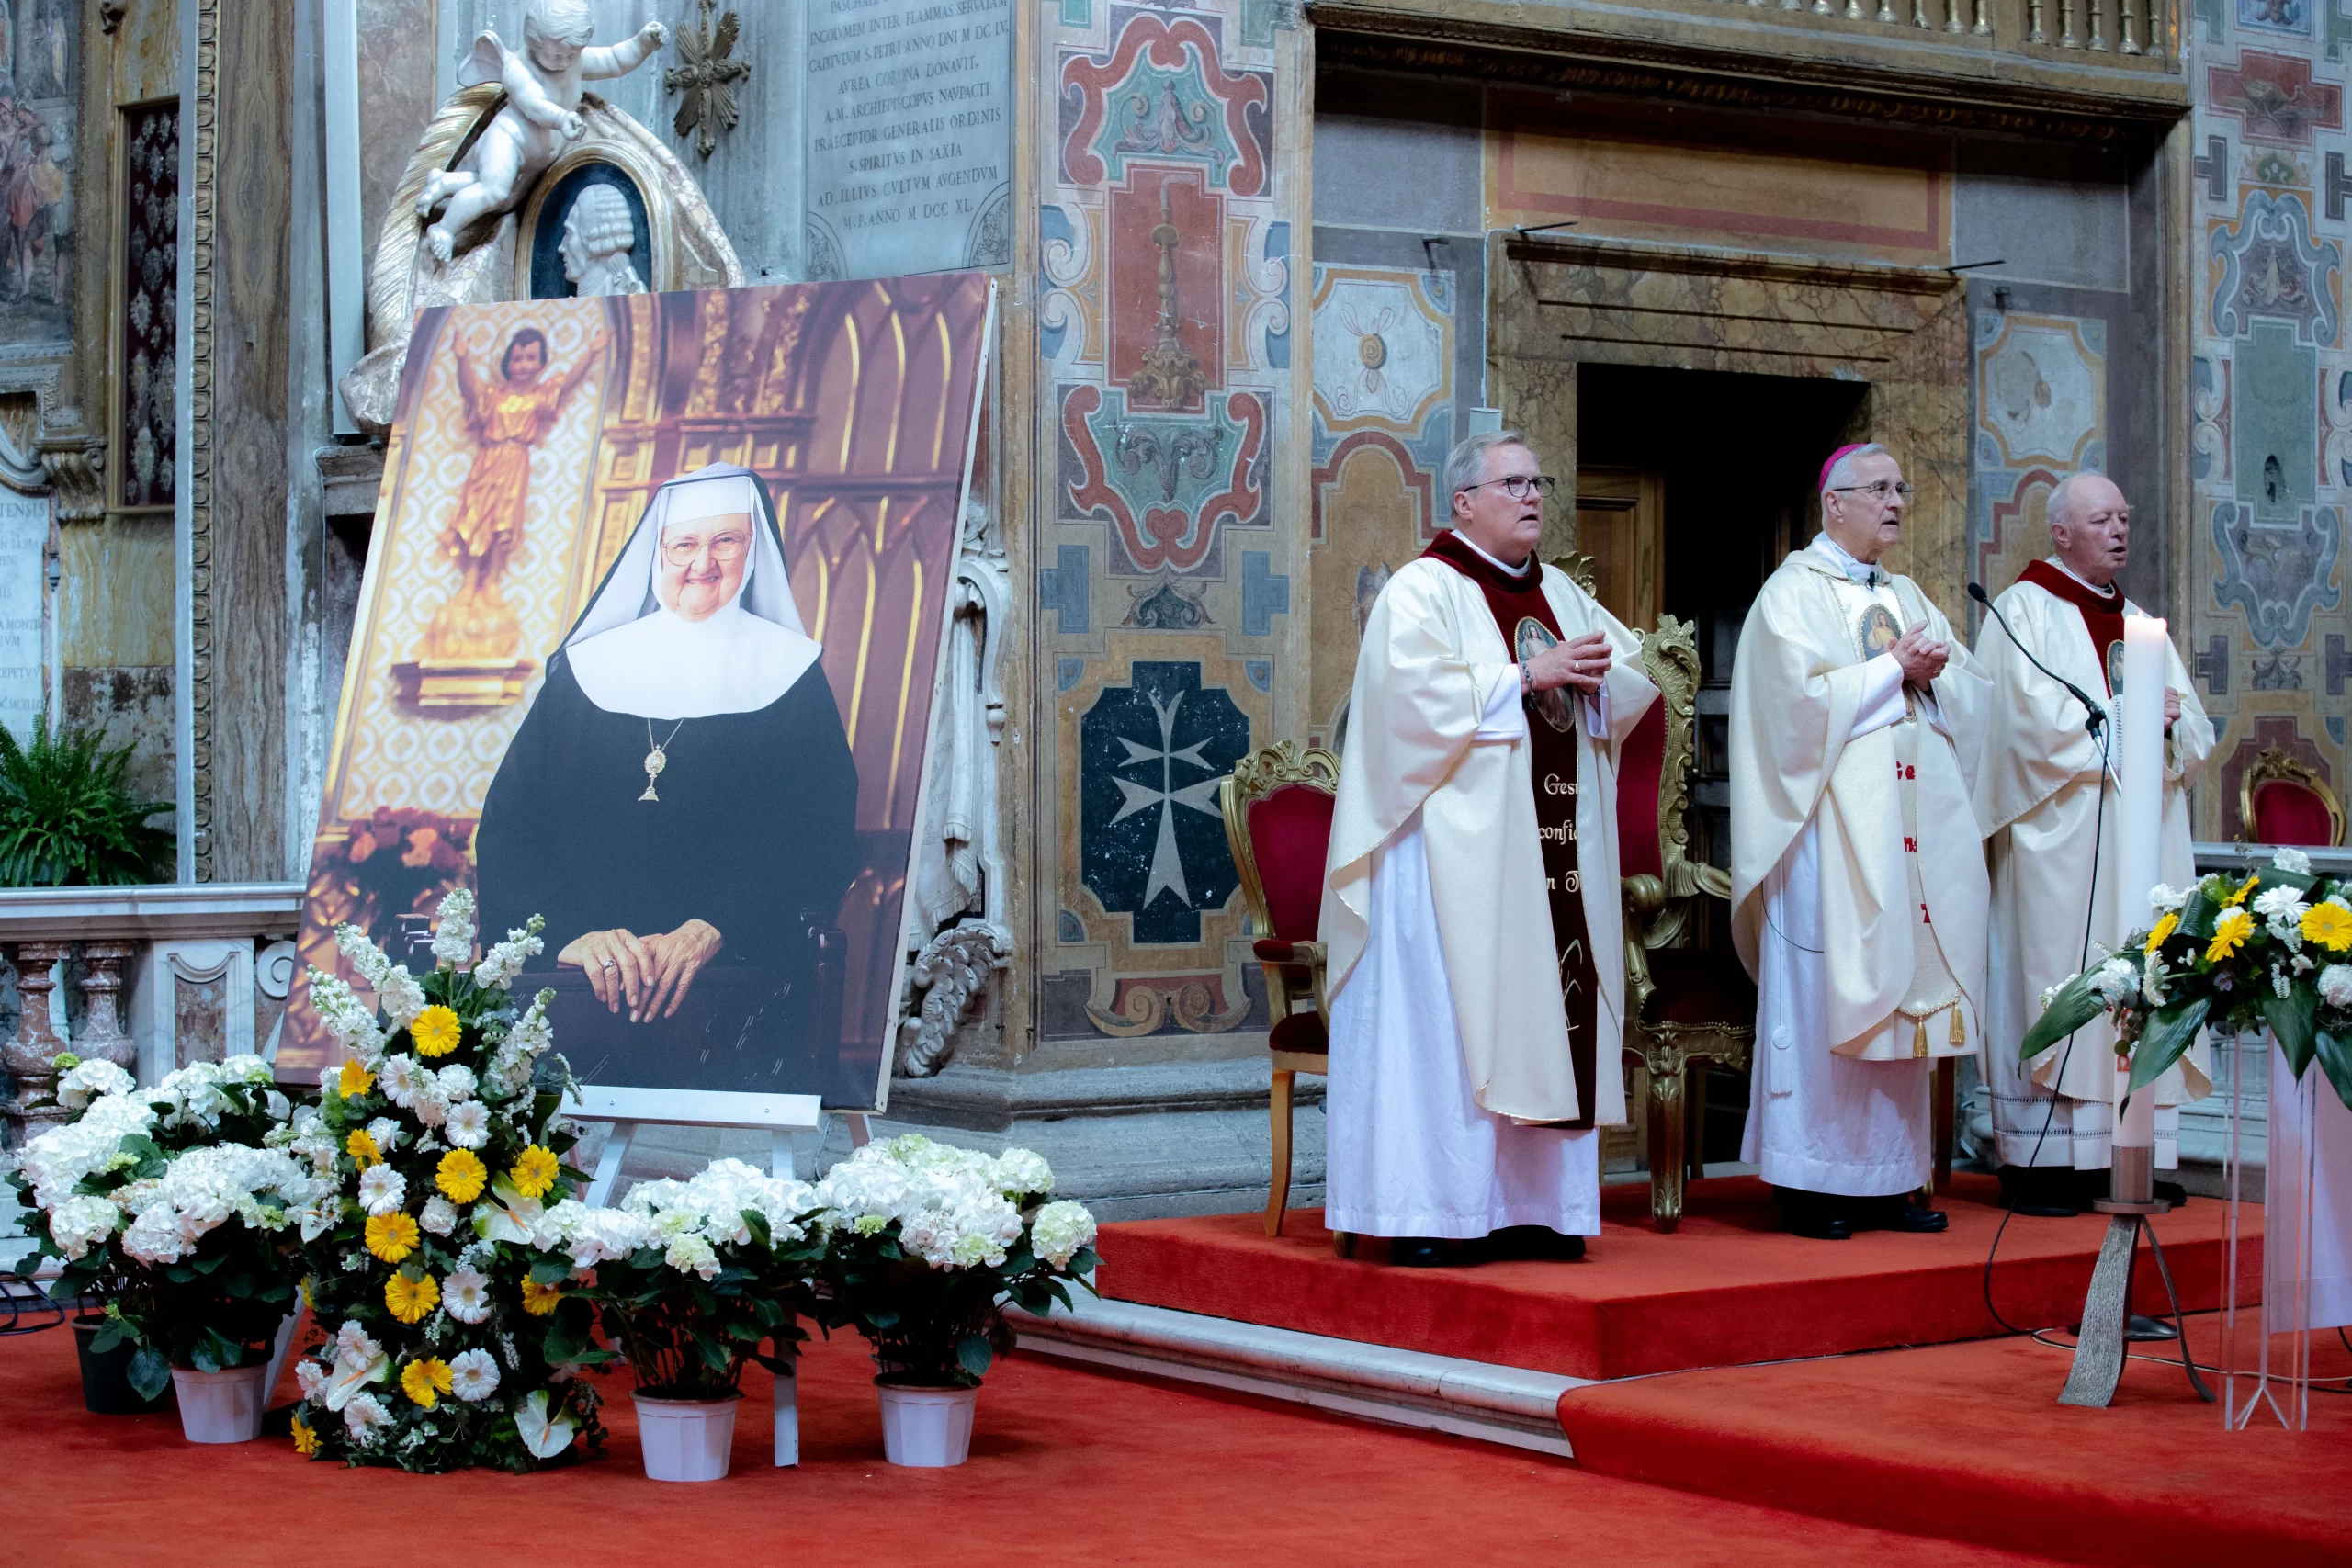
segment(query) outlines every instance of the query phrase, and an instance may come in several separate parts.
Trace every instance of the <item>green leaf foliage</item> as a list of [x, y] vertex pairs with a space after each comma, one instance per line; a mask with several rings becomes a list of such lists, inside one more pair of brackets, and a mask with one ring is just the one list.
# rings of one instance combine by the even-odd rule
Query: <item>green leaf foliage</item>
[[2352, 1107], [2352, 1032], [2324, 1030], [2314, 1032], [2314, 1049], [2317, 1059], [2343, 1103]]
[[2261, 998], [2262, 1019], [2277, 1039], [2294, 1075], [2299, 1080], [2312, 1058], [2317, 1034], [2317, 993], [2313, 987], [2304, 986], [2293, 987], [2288, 997], [2280, 998], [2267, 988]]
[[161, 1352], [152, 1348], [143, 1348], [133, 1355], [127, 1371], [127, 1379], [135, 1392], [144, 1400], [152, 1401], [159, 1397], [171, 1383], [170, 1364]]
[[2126, 1096], [2154, 1082], [2190, 1047], [2205, 1022], [2213, 1000], [2209, 994], [2172, 1003], [2157, 1010], [2143, 1032], [2133, 1054], [2132, 1074]]
[[2020, 1045], [2020, 1060], [2030, 1060], [2052, 1048], [2103, 1012], [2104, 1003], [2092, 983], [2091, 972], [2086, 971], [2063, 985], [2042, 1015], [2027, 1032]]
[[99, 732], [64, 728], [52, 738], [44, 718], [36, 718], [29, 741], [23, 743], [0, 726], [0, 886], [119, 886], [168, 881], [173, 874], [175, 841], [171, 831], [150, 824], [147, 818], [174, 808], [169, 802], [139, 800], [126, 781], [133, 750], [129, 745], [107, 751]]

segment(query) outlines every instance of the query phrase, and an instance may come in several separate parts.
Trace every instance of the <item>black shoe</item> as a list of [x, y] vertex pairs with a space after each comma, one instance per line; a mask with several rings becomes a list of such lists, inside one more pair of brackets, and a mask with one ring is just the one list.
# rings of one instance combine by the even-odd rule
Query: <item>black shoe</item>
[[1853, 1225], [1847, 1217], [1819, 1212], [1784, 1214], [1784, 1224], [1791, 1234], [1805, 1238], [1840, 1241], [1850, 1239], [1853, 1234]]
[[1854, 1200], [1792, 1188], [1774, 1187], [1774, 1198], [1785, 1229], [1794, 1235], [1814, 1239], [1846, 1240], [1860, 1227], [1856, 1223]]
[[1945, 1232], [1949, 1225], [1949, 1216], [1945, 1213], [1924, 1208], [1906, 1199], [1903, 1203], [1899, 1215], [1891, 1222], [1887, 1228], [1905, 1233], [1932, 1234]]
[[2173, 1325], [2166, 1321], [2132, 1313], [2128, 1319], [2124, 1337], [2130, 1342], [2163, 1342], [2175, 1340], [2179, 1337]]
[[2153, 1183], [2153, 1196], [2156, 1199], [2167, 1201], [2175, 1208], [2182, 1207], [2188, 1201], [2189, 1196], [2181, 1183], [2171, 1181], [2157, 1180]]
[[1531, 1260], [1566, 1261], [1581, 1259], [1586, 1255], [1586, 1238], [1581, 1235], [1566, 1235], [1540, 1224], [1504, 1227], [1489, 1235], [1485, 1248], [1488, 1256], [1499, 1260]]
[[1399, 1236], [1390, 1239], [1390, 1260], [1393, 1266], [1408, 1268], [1431, 1268], [1447, 1266], [1451, 1261], [1446, 1243], [1437, 1238]]

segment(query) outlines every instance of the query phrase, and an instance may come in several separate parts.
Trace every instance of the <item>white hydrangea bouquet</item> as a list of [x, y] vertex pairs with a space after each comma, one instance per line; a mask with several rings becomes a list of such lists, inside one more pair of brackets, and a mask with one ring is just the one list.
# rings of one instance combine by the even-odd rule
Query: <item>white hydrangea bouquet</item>
[[2315, 1058], [2343, 1102], [2352, 1106], [2352, 880], [2314, 876], [2307, 854], [2280, 848], [2270, 863], [2240, 877], [2214, 873], [2183, 891], [2160, 885], [2149, 893], [2154, 922], [2089, 969], [2052, 988], [2043, 998], [2045, 1012], [2022, 1041], [2021, 1055], [2030, 1061], [2104, 1011], [2116, 1024], [2118, 1055], [2132, 1057], [2131, 1092], [2152, 1083], [2192, 1045], [2200, 1029], [2273, 1034], [2298, 1080]]
[[536, 1264], [532, 1278], [548, 1286], [571, 1289], [595, 1304], [609, 1350], [582, 1346], [575, 1358], [582, 1365], [626, 1359], [640, 1395], [666, 1400], [711, 1401], [735, 1397], [745, 1365], [754, 1362], [787, 1376], [805, 1333], [797, 1320], [817, 1314], [812, 1284], [824, 1241], [808, 1220], [816, 1201], [807, 1183], [773, 1178], [737, 1159], [719, 1159], [687, 1181], [654, 1180], [635, 1184], [616, 1210], [565, 1201], [548, 1211], [542, 1232], [570, 1254]]
[[266, 1363], [277, 1331], [292, 1308], [301, 1266], [296, 1255], [296, 1222], [331, 1186], [292, 1151], [303, 1117], [316, 1115], [274, 1085], [268, 1066], [251, 1055], [178, 1068], [153, 1089], [141, 1090], [121, 1066], [64, 1054], [55, 1095], [73, 1119], [30, 1140], [9, 1180], [45, 1220], [34, 1252], [62, 1260], [58, 1293], [102, 1302], [107, 1321], [91, 1344], [98, 1354], [132, 1343], [128, 1380], [142, 1399], [156, 1400], [170, 1383], [172, 1368], [209, 1372]]
[[309, 999], [349, 1059], [323, 1075], [321, 1106], [293, 1145], [328, 1182], [327, 1194], [303, 1216], [308, 1298], [329, 1339], [296, 1363], [306, 1402], [293, 1427], [301, 1454], [435, 1472], [477, 1464], [526, 1472], [602, 1445], [597, 1397], [564, 1351], [590, 1344], [594, 1307], [533, 1272], [554, 1243], [544, 1224], [585, 1178], [562, 1162], [576, 1139], [555, 1117], [570, 1073], [552, 1048], [548, 990], [518, 1009], [509, 991], [526, 959], [542, 951], [537, 916], [475, 961], [474, 897], [460, 888], [441, 902], [433, 947], [435, 969], [419, 977], [391, 961], [355, 925], [337, 928], [340, 951], [374, 992], [381, 1021], [342, 979], [311, 969]]
[[1096, 1267], [1094, 1219], [1083, 1206], [1069, 1201], [1046, 1201], [1054, 1179], [1044, 1158], [1017, 1148], [993, 1157], [911, 1134], [866, 1144], [817, 1183], [815, 1224], [825, 1235], [826, 1326], [854, 1325], [869, 1342], [884, 1384], [919, 1388], [974, 1388], [1013, 1337], [1001, 1314], [1008, 1301], [1037, 1314], [1070, 1303], [1066, 1281], [1084, 1282]]

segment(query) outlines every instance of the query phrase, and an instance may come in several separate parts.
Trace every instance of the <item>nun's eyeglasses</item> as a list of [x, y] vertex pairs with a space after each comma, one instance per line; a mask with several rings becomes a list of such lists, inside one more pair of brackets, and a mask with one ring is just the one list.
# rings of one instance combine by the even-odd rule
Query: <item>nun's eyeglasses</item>
[[730, 531], [706, 537], [691, 535], [663, 541], [662, 550], [664, 558], [673, 566], [688, 566], [707, 548], [713, 558], [721, 561], [731, 561], [741, 558], [748, 552], [748, 536]]

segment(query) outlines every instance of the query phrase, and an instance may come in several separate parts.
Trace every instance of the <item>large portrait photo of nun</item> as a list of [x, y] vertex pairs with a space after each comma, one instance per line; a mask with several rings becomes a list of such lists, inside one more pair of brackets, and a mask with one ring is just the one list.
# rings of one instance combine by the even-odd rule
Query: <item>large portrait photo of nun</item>
[[[430, 966], [430, 916], [450, 887], [474, 889], [484, 943], [540, 915], [544, 948], [514, 987], [518, 998], [551, 987], [557, 1045], [583, 1085], [816, 1095], [836, 1110], [881, 1108], [904, 955], [904, 908], [987, 348], [990, 293], [984, 275], [458, 307], [420, 316], [390, 435], [313, 853], [301, 944], [306, 961], [359, 985], [335, 949], [334, 927], [356, 922], [414, 971]], [[296, 1007], [279, 1054], [283, 1077], [333, 1066], [334, 1043]]]

